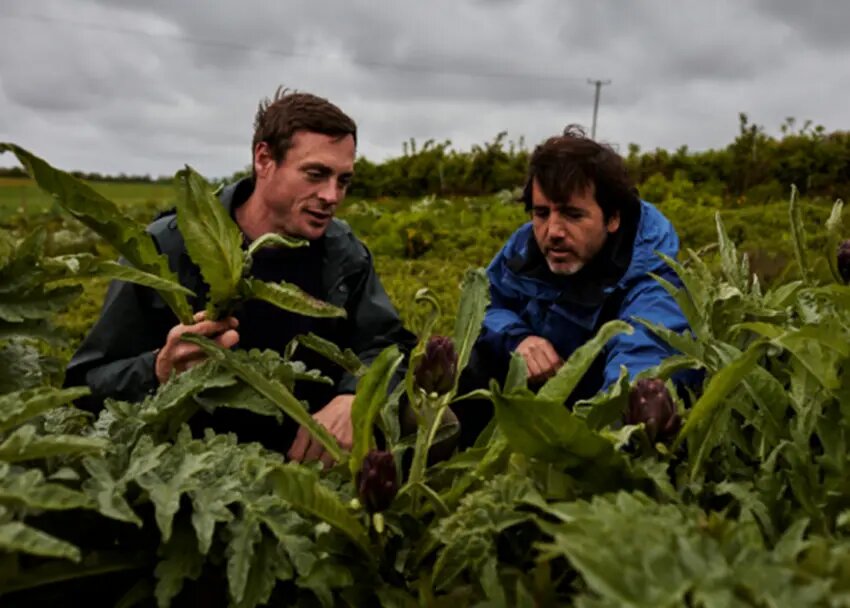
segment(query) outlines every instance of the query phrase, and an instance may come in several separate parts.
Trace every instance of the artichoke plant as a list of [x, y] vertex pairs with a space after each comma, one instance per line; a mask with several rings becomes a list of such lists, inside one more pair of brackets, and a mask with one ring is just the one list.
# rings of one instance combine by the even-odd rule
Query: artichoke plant
[[638, 380], [630, 391], [628, 412], [626, 418], [627, 424], [636, 424], [643, 423], [648, 436], [651, 441], [668, 441], [675, 436], [681, 425], [681, 419], [677, 411], [676, 405], [663, 380], [655, 378]]
[[458, 357], [452, 338], [441, 336], [434, 336], [429, 339], [423, 356], [420, 360], [414, 372], [416, 384], [427, 393], [434, 393], [440, 395], [447, 393], [453, 388], [458, 365]]
[[355, 481], [360, 502], [369, 513], [379, 513], [388, 509], [399, 490], [397, 471], [392, 452], [372, 450], [365, 456], [360, 470], [357, 474]]

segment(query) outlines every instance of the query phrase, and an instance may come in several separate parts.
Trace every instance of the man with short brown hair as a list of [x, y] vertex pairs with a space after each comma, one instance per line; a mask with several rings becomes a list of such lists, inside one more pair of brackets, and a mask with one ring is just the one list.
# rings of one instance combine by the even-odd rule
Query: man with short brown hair
[[[251, 274], [260, 280], [292, 283], [317, 298], [346, 309], [347, 319], [319, 319], [282, 311], [263, 301], [248, 301], [232, 317], [216, 321], [205, 320], [202, 311], [206, 288], [197, 266], [189, 259], [173, 212], [162, 215], [148, 230], [183, 284], [197, 294], [195, 323], [182, 326], [154, 290], [134, 284], [116, 281], [110, 288], [100, 317], [70, 362], [65, 384], [88, 384], [95, 407], [107, 397], [138, 402], [175, 373], [181, 373], [205, 358], [199, 347], [181, 340], [182, 334], [190, 332], [213, 337], [221, 346], [282, 350], [294, 336], [313, 332], [355, 352], [368, 365], [388, 344], [399, 344], [404, 351], [415, 343], [415, 338], [405, 330], [375, 272], [369, 251], [352, 233], [348, 225], [334, 217], [353, 176], [356, 144], [356, 124], [335, 105], [318, 96], [279, 89], [273, 99], [262, 102], [256, 116], [252, 150], [252, 178], [245, 178], [221, 191], [220, 200], [244, 234], [244, 246], [263, 234], [272, 232], [309, 241], [309, 246], [295, 249], [264, 249], [254, 253]], [[282, 429], [244, 411], [218, 409], [205, 422], [219, 430], [236, 432], [242, 440], [259, 440], [271, 448], [285, 450], [295, 460], [331, 459], [305, 429]], [[320, 358], [305, 352], [304, 361], [335, 379], [333, 388], [315, 384], [295, 388], [313, 406], [324, 404], [313, 416], [346, 448], [351, 448], [352, 432], [350, 415], [356, 379], [340, 372]]]
[[[632, 324], [635, 331], [630, 335], [622, 334], [611, 340], [570, 398], [570, 404], [608, 388], [618, 377], [623, 365], [632, 376], [663, 361], [674, 351], [635, 319], [642, 318], [681, 333], [689, 327], [677, 303], [649, 273], [663, 277], [677, 286], [681, 282], [656, 252], [676, 258], [680, 242], [672, 225], [653, 205], [641, 200], [632, 184], [622, 158], [609, 147], [588, 139], [580, 129], [568, 127], [562, 135], [547, 139], [532, 154], [522, 199], [532, 219], [516, 231], [488, 267], [491, 301], [485, 317], [483, 330], [462, 385], [467, 388], [484, 385], [489, 378], [504, 378], [512, 351], [525, 358], [530, 384], [538, 386], [554, 374], [577, 348], [592, 338], [604, 322], [619, 318]], [[457, 407], [462, 426], [462, 443], [469, 444], [485, 425], [490, 414], [476, 403], [476, 407]]]

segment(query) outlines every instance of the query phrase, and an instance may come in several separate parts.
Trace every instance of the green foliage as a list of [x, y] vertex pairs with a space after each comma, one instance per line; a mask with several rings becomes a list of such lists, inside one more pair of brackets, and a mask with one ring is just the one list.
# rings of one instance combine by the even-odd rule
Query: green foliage
[[799, 576], [795, 562], [804, 546], [797, 537], [804, 528], [791, 528], [784, 545], [771, 552], [752, 523], [728, 521], [720, 516], [709, 516], [694, 507], [660, 504], [640, 494], [621, 493], [597, 497], [588, 502], [553, 503], [545, 511], [559, 521], [554, 524], [541, 521], [540, 525], [553, 539], [540, 548], [546, 560], [562, 555], [576, 568], [585, 584], [575, 599], [578, 606], [627, 606], [644, 607], [693, 605], [702, 607], [717, 606], [821, 606], [827, 598], [828, 585]]
[[[135, 268], [179, 285], [176, 275], [169, 269], [166, 256], [158, 252], [153, 241], [143, 228], [125, 216], [116, 205], [79, 180], [64, 172], [55, 169], [39, 158], [14, 144], [0, 144], [0, 151], [9, 151], [15, 154], [39, 187], [53, 195], [58, 203], [76, 218], [105, 239], [123, 255]], [[180, 320], [189, 321], [192, 315], [185, 296], [178, 297], [174, 291], [159, 292]]]
[[349, 463], [351, 474], [355, 475], [359, 471], [364, 458], [375, 443], [374, 436], [374, 424], [387, 398], [389, 384], [403, 358], [397, 346], [390, 346], [382, 352], [359, 382], [356, 391], [355, 399], [352, 406], [351, 417], [353, 432], [353, 447]]
[[177, 211], [177, 223], [189, 256], [198, 266], [205, 281], [209, 287], [207, 314], [210, 319], [218, 318], [218, 307], [227, 307], [236, 296], [243, 271], [244, 259], [241, 251], [242, 233], [223, 207], [208, 184], [189, 166], [176, 175], [179, 193]]
[[[652, 183], [691, 250], [669, 263], [686, 288], [664, 282], [691, 322], [693, 335], [649, 327], [681, 353], [639, 376], [669, 379], [683, 369], [704, 368], [707, 382], [679, 411], [686, 423], [673, 445], [652, 444], [642, 426], [620, 426], [630, 387], [627, 369], [611, 389], [568, 410], [562, 405], [608, 340], [631, 327], [608, 323], [536, 394], [528, 386], [524, 361], [514, 356], [508, 377], [473, 396], [493, 400], [496, 420], [471, 448], [436, 462], [434, 447], [450, 441], [458, 426], [448, 414], [468, 396], [426, 393], [415, 384], [412, 369], [431, 334], [452, 335], [463, 367], [487, 303], [486, 275], [466, 268], [484, 265], [525, 216], [507, 198], [360, 202], [351, 207], [350, 221], [368, 242], [391, 295], [420, 337], [405, 382], [391, 391], [390, 377], [400, 362], [400, 353], [388, 348], [367, 370], [355, 355], [315, 336], [298, 336], [282, 353], [225, 351], [197, 336], [211, 360], [175, 377], [139, 404], [111, 401], [95, 418], [66, 405], [84, 392], [53, 387], [55, 372], [44, 353], [64, 346], [49, 322], [79, 291], [78, 282], [116, 271], [100, 263], [105, 251], [50, 253], [50, 230], [0, 231], [0, 358], [30, 372], [0, 375], [0, 592], [11, 604], [44, 601], [53, 593], [145, 601], [167, 605], [314, 605], [843, 606], [849, 596], [850, 475], [850, 287], [838, 284], [830, 271], [836, 239], [842, 238], [842, 207], [797, 198], [790, 205], [729, 209], [728, 192], [680, 153], [659, 161]], [[349, 456], [292, 394], [297, 383], [330, 381], [297, 361], [300, 346], [318, 352], [361, 379], [353, 413], [355, 442]], [[198, 412], [214, 415], [224, 407], [256, 414], [257, 424], [303, 424], [338, 460], [332, 469], [287, 462], [276, 452], [198, 427]], [[394, 454], [402, 487], [387, 509], [374, 516], [356, 502], [352, 478], [367, 450], [378, 444]], [[252, 249], [233, 258], [204, 241], [234, 236], [223, 220], [211, 217], [198, 229], [198, 254], [230, 265], [209, 269], [222, 285], [215, 308], [244, 293]], [[739, 164], [729, 188], [756, 188], [753, 176], [766, 169], [751, 151], [768, 152], [772, 142], [748, 123], [728, 155]], [[509, 173], [509, 155], [498, 142], [480, 150], [471, 189]], [[763, 244], [803, 263], [766, 281], [754, 249]], [[406, 168], [426, 179], [428, 163], [438, 159], [449, 177], [451, 152], [427, 146], [428, 159], [412, 146]], [[329, 310], [283, 288], [290, 309], [314, 313]], [[196, 210], [215, 203], [200, 181], [190, 188]], [[677, 164], [680, 173], [667, 174], [665, 163]]]

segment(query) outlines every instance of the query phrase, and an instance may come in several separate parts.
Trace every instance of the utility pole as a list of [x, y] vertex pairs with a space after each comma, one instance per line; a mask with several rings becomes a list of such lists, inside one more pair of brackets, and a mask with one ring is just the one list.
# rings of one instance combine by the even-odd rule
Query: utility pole
[[612, 80], [596, 80], [588, 79], [588, 84], [591, 84], [595, 85], [595, 93], [592, 124], [591, 135], [591, 139], [595, 139], [597, 120], [598, 109], [600, 96], [601, 86], [611, 84]]

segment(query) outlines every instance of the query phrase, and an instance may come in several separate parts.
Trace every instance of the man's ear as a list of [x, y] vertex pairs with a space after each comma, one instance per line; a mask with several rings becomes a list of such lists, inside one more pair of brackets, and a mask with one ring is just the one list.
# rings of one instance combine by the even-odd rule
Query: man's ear
[[268, 143], [264, 142], [258, 142], [254, 150], [254, 154], [253, 165], [256, 176], [261, 177], [267, 176], [270, 170], [274, 167], [275, 163], [270, 149]]
[[607, 231], [610, 233], [614, 233], [619, 229], [620, 223], [620, 215], [619, 211], [615, 211], [609, 218], [607, 221]]

